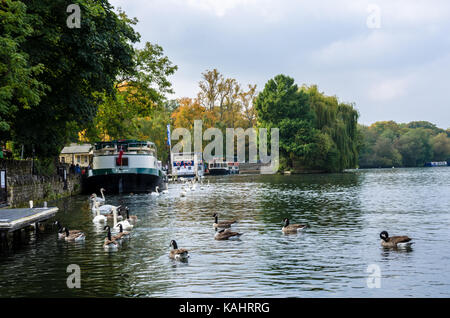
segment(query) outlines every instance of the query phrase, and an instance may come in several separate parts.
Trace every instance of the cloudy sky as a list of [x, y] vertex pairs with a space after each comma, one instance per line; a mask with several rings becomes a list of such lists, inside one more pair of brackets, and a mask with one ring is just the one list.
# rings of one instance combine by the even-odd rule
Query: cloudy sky
[[427, 120], [442, 128], [450, 128], [450, 1], [372, 0], [325, 0], [321, 1], [281, 0], [109, 0], [116, 8], [121, 7], [129, 16], [138, 18], [139, 22], [136, 28], [144, 41], [158, 43], [179, 69], [171, 79], [176, 94], [170, 98], [196, 96], [202, 71], [217, 68], [224, 76], [236, 78], [241, 84], [255, 83], [261, 91], [266, 81], [280, 73], [293, 77], [298, 84], [317, 84], [320, 90], [329, 95], [337, 95], [341, 101], [354, 103], [360, 114], [360, 123], [367, 124], [382, 120], [394, 120], [398, 122], [407, 122], [415, 120]]

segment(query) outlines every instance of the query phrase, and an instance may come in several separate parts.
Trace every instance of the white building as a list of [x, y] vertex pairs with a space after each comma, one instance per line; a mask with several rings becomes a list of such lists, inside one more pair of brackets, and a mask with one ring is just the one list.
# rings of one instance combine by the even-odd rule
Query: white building
[[59, 157], [60, 158], [60, 162], [64, 163], [77, 165], [77, 164], [81, 167], [86, 167], [92, 162], [93, 152], [93, 146], [90, 144], [81, 144], [71, 143], [70, 145], [63, 148]]

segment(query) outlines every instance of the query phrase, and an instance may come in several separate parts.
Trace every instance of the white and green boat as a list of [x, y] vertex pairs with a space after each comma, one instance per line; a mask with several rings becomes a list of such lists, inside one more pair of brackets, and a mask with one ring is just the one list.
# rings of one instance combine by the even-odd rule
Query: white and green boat
[[93, 156], [92, 169], [88, 171], [88, 175], [86, 179], [85, 186], [86, 192], [98, 192], [99, 188], [103, 188], [109, 193], [130, 193], [151, 192], [155, 191], [156, 186], [162, 188], [163, 182], [166, 176], [161, 167], [161, 163], [157, 158], [157, 150], [155, 144], [149, 141], [127, 140], [117, 140], [119, 141], [102, 142], [96, 143]]

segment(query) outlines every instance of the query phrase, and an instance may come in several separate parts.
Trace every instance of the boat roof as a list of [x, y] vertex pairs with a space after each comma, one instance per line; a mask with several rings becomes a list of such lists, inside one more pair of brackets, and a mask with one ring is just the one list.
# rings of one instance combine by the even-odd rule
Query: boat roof
[[148, 141], [143, 141], [131, 139], [124, 139], [120, 140], [116, 140], [103, 142], [99, 142], [95, 143], [96, 148], [98, 149], [99, 146], [110, 145], [128, 145], [132, 144], [139, 145], [148, 145], [152, 146], [156, 148], [156, 147], [155, 143]]

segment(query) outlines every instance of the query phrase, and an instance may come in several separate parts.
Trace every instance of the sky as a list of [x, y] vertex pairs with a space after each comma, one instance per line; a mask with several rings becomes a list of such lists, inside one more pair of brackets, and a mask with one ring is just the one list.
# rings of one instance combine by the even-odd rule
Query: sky
[[139, 21], [135, 28], [141, 35], [141, 43], [150, 42], [160, 44], [171, 61], [178, 66], [178, 71], [170, 77], [175, 93], [168, 98], [193, 97], [197, 95], [201, 73], [215, 68], [226, 77], [234, 78], [245, 87], [249, 84], [257, 84], [258, 90], [262, 90], [266, 82], [278, 74], [284, 74], [294, 78], [298, 85], [318, 85], [319, 90], [328, 95], [336, 95], [341, 102], [353, 103], [360, 114], [359, 122], [368, 125], [377, 121], [392, 120], [403, 123], [420, 120], [429, 121], [444, 129], [450, 127], [450, 1], [393, 0], [318, 0], [314, 1], [288, 0], [109, 0], [115, 8], [121, 7], [129, 17], [136, 17]]

